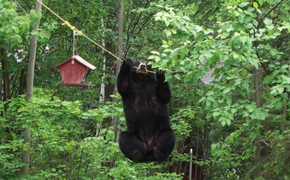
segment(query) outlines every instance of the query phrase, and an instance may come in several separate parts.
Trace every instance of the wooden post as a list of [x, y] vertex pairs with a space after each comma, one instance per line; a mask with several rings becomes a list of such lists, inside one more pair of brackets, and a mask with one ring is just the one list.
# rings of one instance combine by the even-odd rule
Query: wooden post
[[[119, 20], [119, 30], [118, 28], [119, 34], [118, 51], [118, 58], [122, 58], [123, 51], [122, 48], [123, 48], [122, 45], [123, 29], [123, 18], [124, 4], [124, 0], [120, 0], [119, 2], [120, 2]], [[118, 117], [114, 117], [113, 122], [115, 137], [115, 142], [117, 141], [118, 131], [118, 123], [119, 119]], [[120, 68], [121, 64], [118, 60], [117, 62], [116, 69], [116, 80], [118, 75]], [[117, 92], [117, 90], [115, 87], [115, 91]]]
[[[194, 150], [190, 149], [190, 160], [189, 173], [189, 180], [192, 180], [192, 159], [193, 151]], [[196, 180], [196, 179], [195, 178], [195, 180]]]
[[[254, 177], [255, 179], [259, 177], [261, 172], [261, 168], [258, 165], [261, 159], [260, 156], [260, 151], [261, 145], [259, 144], [260, 136], [259, 134], [257, 137], [257, 138], [255, 147], [256, 145], [256, 150], [255, 154], [254, 161], [256, 168], [254, 173]], [[259, 72], [258, 68], [254, 68], [253, 72], [254, 76], [254, 81], [255, 95], [255, 99], [256, 107], [259, 108], [260, 106], [260, 100], [259, 95], [260, 97], [259, 90]], [[258, 119], [257, 118], [257, 123], [260, 124], [260, 120]]]
[[[33, 96], [33, 88], [34, 72], [35, 62], [37, 43], [37, 35], [35, 35], [31, 37], [30, 45], [29, 62], [28, 67], [27, 86], [27, 101], [29, 101]], [[30, 144], [30, 138], [31, 134], [30, 127], [26, 127], [28, 128], [25, 128], [24, 137], [24, 144], [26, 144], [28, 145], [27, 150], [24, 151], [23, 156], [22, 162], [26, 164], [26, 166], [22, 167], [21, 172], [23, 174], [27, 174], [29, 173], [30, 153], [29, 146], [30, 148], [29, 142]], [[40, 19], [40, 17], [36, 22], [33, 28], [33, 31], [38, 31], [39, 27]], [[35, 7], [36, 13], [40, 13], [41, 9], [41, 5], [37, 0], [36, 3], [36, 9]], [[32, 112], [32, 109], [30, 109], [30, 112]]]
[[[3, 48], [1, 48], [1, 54], [2, 58], [1, 56], [2, 62], [1, 60], [2, 65], [1, 63], [3, 74], [3, 85], [2, 89], [3, 93], [3, 102], [5, 102], [4, 106], [4, 110], [7, 111], [8, 107], [8, 101], [10, 98], [10, 83], [9, 79], [8, 64], [7, 54], [7, 50]], [[4, 45], [4, 42], [0, 42], [3, 43]]]

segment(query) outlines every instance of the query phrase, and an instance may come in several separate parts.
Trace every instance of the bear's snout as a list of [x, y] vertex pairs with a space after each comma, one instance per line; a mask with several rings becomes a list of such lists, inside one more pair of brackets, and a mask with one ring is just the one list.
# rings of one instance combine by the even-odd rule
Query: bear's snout
[[142, 73], [147, 73], [147, 64], [144, 62], [140, 62], [137, 68], [137, 72]]
[[145, 70], [146, 69], [146, 65], [140, 65], [140, 69]]

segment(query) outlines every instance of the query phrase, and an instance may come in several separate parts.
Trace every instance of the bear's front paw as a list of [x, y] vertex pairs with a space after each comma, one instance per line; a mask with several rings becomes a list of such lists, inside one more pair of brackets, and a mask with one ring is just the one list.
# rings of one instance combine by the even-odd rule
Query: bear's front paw
[[131, 69], [132, 65], [132, 60], [128, 59], [124, 59], [123, 61], [122, 68], [129, 69]]
[[157, 72], [156, 70], [156, 75], [158, 80], [160, 80], [164, 82], [165, 80], [165, 71], [159, 70]]

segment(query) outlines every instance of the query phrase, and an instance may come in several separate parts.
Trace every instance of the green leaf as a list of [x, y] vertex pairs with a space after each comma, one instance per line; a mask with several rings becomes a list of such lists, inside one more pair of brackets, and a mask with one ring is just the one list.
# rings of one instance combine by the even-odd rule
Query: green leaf
[[245, 44], [247, 42], [248, 38], [249, 37], [243, 36], [241, 36], [240, 39], [243, 44]]
[[235, 52], [233, 52], [233, 58], [235, 59], [237, 59], [241, 56]]
[[276, 86], [278, 93], [280, 93], [281, 94], [284, 90], [284, 86], [283, 85], [280, 85]]
[[181, 37], [182, 41], [185, 42], [189, 39], [190, 35], [187, 34], [183, 34]]
[[213, 117], [216, 117], [220, 115], [220, 112], [216, 111], [213, 113]]
[[174, 77], [179, 80], [181, 79], [181, 78], [180, 74], [174, 74]]
[[257, 2], [253, 2], [253, 7], [256, 9], [258, 9], [259, 6]]
[[187, 16], [183, 16], [183, 20], [184, 19], [188, 21], [191, 21], [191, 19]]
[[221, 121], [221, 125], [224, 126], [226, 125], [226, 122], [225, 121]]
[[269, 75], [265, 77], [263, 81], [264, 84], [268, 84], [272, 83], [273, 78], [272, 75]]
[[256, 139], [257, 138], [257, 134], [253, 132], [251, 132], [250, 137], [252, 140]]
[[231, 124], [231, 120], [230, 119], [226, 119], [226, 123], [229, 127]]
[[229, 34], [228, 32], [224, 32], [220, 35], [221, 39], [225, 39], [226, 38], [230, 35]]
[[243, 69], [242, 72], [242, 74], [245, 78], [248, 74], [248, 73], [247, 69]]
[[206, 94], [206, 96], [212, 96], [214, 93], [214, 91], [210, 90], [212, 91], [208, 91]]
[[231, 91], [231, 88], [226, 88], [223, 90], [223, 94], [226, 94]]
[[243, 2], [245, 3], [241, 3], [240, 2], [239, 7], [243, 7], [242, 8], [247, 6], [249, 3], [247, 2]]
[[289, 65], [287, 64], [283, 64], [285, 65], [282, 65], [281, 69], [285, 69], [289, 67]]
[[284, 93], [282, 93], [281, 96], [283, 99], [288, 99], [288, 94]]
[[170, 30], [164, 30], [165, 33], [167, 37], [171, 36], [171, 34], [172, 34]]
[[258, 21], [254, 19], [252, 19], [252, 22], [255, 27], [258, 27]]
[[273, 23], [272, 25], [272, 20], [267, 18], [264, 20], [264, 24], [266, 25], [266, 28], [270, 30], [274, 28]]

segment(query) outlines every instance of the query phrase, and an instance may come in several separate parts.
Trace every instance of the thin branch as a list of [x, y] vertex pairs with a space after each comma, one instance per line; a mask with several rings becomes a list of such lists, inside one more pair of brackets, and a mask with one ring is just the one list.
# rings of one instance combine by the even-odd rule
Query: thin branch
[[269, 12], [264, 15], [261, 19], [262, 20], [265, 18], [273, 11], [279, 6], [283, 3], [284, 3], [284, 0], [283, 0], [280, 2], [271, 9], [270, 10]]

